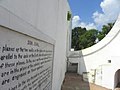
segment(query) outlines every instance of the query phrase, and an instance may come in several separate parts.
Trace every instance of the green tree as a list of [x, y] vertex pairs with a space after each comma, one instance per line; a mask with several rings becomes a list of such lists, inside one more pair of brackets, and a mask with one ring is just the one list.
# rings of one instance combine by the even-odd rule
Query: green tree
[[82, 35], [87, 31], [86, 28], [77, 27], [73, 29], [72, 32], [72, 48], [75, 48], [73, 49], [78, 50], [79, 48], [79, 39], [81, 35]]
[[84, 49], [89, 47], [95, 44], [96, 43], [96, 39], [98, 34], [98, 30], [92, 29], [90, 30], [89, 30], [85, 33], [79, 37], [79, 49]]
[[86, 28], [77, 27], [72, 30], [72, 48], [74, 48], [74, 50], [79, 50], [87, 48], [95, 44], [96, 44], [96, 40], [98, 39], [98, 41], [102, 40], [108, 33], [111, 29], [113, 27], [114, 23], [108, 23], [107, 25], [103, 25], [102, 30], [101, 31], [95, 30], [97, 29], [86, 30]]
[[99, 31], [98, 36], [97, 36], [99, 41], [101, 41], [109, 32], [112, 28], [114, 24], [115, 23], [108, 23], [107, 25], [103, 25], [102, 30], [103, 31]]
[[92, 29], [90, 30], [86, 30], [86, 28], [77, 27], [73, 29], [72, 32], [72, 48], [74, 48], [76, 50], [80, 50], [91, 46], [95, 44], [95, 42], [98, 32], [98, 30]]

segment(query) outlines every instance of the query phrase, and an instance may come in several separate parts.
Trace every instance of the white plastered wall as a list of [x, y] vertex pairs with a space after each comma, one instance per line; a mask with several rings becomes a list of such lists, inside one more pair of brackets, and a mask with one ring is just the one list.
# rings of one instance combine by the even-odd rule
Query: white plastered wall
[[68, 6], [67, 0], [11, 0], [0, 0], [0, 25], [28, 35], [41, 40], [54, 44], [55, 48], [54, 49], [54, 56], [53, 71], [52, 90], [60, 90], [62, 82], [63, 81], [66, 70], [66, 56], [67, 52], [66, 50], [67, 45], [68, 43], [68, 47], [70, 42], [67, 43], [67, 39], [71, 38], [66, 36], [68, 35], [66, 34], [71, 34], [68, 27], [69, 26], [67, 20], [67, 12], [70, 11], [69, 4]]
[[[80, 72], [78, 73], [82, 74], [82, 72], [84, 72], [85, 69], [88, 73], [92, 69], [96, 69], [100, 67], [102, 68], [102, 78], [101, 83], [96, 83], [104, 87], [106, 87], [112, 89], [113, 89], [114, 85], [114, 77], [116, 70], [118, 70], [120, 67], [120, 61], [119, 63], [120, 57], [119, 51], [120, 49], [120, 40], [119, 42], [120, 34], [120, 14], [115, 24], [111, 30], [105, 38], [97, 44], [89, 48], [82, 50], [83, 59], [79, 59], [82, 61], [80, 61], [81, 63], [84, 62], [85, 68], [86, 69], [83, 68], [82, 70], [82, 66], [80, 63], [81, 69], [80, 67]], [[108, 63], [108, 60], [111, 60], [111, 63]]]

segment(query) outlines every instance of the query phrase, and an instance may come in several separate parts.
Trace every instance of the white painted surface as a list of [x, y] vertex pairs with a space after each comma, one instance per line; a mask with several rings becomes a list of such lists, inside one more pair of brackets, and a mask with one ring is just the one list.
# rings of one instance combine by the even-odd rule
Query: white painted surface
[[[70, 11], [69, 4], [68, 6], [67, 0], [11, 0], [0, 0], [0, 25], [14, 30], [27, 35], [35, 38], [41, 40], [45, 41], [49, 43], [54, 44], [54, 56], [53, 71], [52, 86], [52, 90], [60, 90], [62, 82], [63, 81], [66, 70], [66, 63], [67, 57], [66, 59], [67, 51], [70, 49], [65, 47], [70, 47], [70, 34], [71, 36], [70, 26], [71, 22], [68, 22], [67, 19], [67, 12]], [[68, 41], [69, 39], [69, 43]]]

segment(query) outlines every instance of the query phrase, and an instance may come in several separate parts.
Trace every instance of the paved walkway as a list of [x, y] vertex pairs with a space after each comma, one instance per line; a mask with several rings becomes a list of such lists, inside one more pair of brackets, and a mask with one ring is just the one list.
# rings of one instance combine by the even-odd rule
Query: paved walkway
[[67, 73], [65, 78], [64, 83], [62, 86], [62, 90], [111, 90], [106, 88], [93, 84], [89, 84], [88, 82], [85, 82], [83, 81], [81, 76], [75, 73]]

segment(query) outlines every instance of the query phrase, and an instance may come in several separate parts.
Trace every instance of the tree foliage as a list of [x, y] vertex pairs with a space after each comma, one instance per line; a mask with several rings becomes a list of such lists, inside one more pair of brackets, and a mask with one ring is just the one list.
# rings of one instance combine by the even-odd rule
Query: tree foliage
[[82, 35], [81, 36], [79, 39], [79, 43], [80, 41], [79, 46], [82, 50], [83, 49], [89, 47], [95, 44], [96, 42], [95, 43], [96, 39], [97, 36], [98, 32], [98, 31], [94, 29], [92, 29], [88, 31]]
[[103, 25], [103, 26], [101, 31], [95, 30], [97, 29], [86, 30], [86, 28], [76, 27], [72, 30], [72, 48], [76, 49], [74, 50], [79, 50], [87, 48], [97, 43], [96, 41], [98, 38], [98, 41], [102, 40], [108, 33], [111, 29], [113, 27], [114, 23], [108, 23], [107, 25]]
[[99, 37], [97, 37], [100, 42], [109, 32], [112, 28], [114, 24], [115, 23], [108, 23], [107, 25], [103, 25], [102, 30], [103, 31], [99, 31], [98, 36]]
[[67, 16], [67, 20], [70, 21], [72, 15], [71, 15], [70, 11], [68, 11]]
[[87, 32], [86, 28], [77, 27], [73, 29], [72, 32], [72, 48], [74, 48], [76, 50], [81, 49], [79, 47], [80, 43], [79, 38], [83, 35], [85, 35], [83, 34]]

